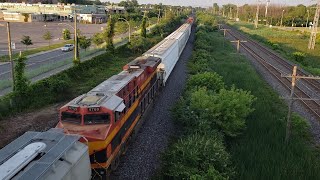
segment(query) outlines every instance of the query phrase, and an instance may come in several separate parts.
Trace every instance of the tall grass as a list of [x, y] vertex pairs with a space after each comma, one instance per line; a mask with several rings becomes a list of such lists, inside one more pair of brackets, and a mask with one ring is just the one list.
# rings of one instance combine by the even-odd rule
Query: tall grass
[[227, 85], [235, 84], [237, 88], [251, 91], [253, 95], [258, 97], [254, 104], [255, 111], [251, 114], [247, 120], [247, 128], [244, 134], [236, 139], [230, 140], [228, 146], [232, 153], [233, 160], [237, 171], [236, 179], [320, 179], [320, 156], [319, 149], [315, 148], [310, 139], [309, 125], [303, 119], [294, 114], [293, 123], [293, 133], [289, 144], [285, 145], [284, 141], [285, 135], [285, 119], [287, 112], [287, 106], [283, 101], [279, 99], [279, 95], [271, 89], [269, 85], [258, 75], [248, 61], [244, 57], [231, 54], [236, 50], [228, 43], [226, 43], [221, 34], [217, 32], [210, 32], [198, 37], [197, 41], [206, 42], [206, 47], [212, 57], [210, 68], [222, 76]]

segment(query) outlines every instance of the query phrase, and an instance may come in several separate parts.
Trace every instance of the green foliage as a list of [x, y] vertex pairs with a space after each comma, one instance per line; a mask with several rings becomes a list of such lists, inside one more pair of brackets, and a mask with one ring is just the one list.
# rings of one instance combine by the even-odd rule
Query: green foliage
[[62, 36], [63, 34], [63, 39], [66, 40], [70, 40], [71, 38], [71, 34], [69, 30], [70, 29], [63, 29]]
[[223, 80], [221, 76], [214, 72], [206, 72], [194, 75], [193, 75], [190, 77], [187, 83], [187, 89], [196, 88], [204, 88], [204, 87], [211, 91], [218, 92], [222, 89], [224, 88], [224, 84]]
[[149, 48], [151, 43], [150, 42], [147, 38], [141, 37], [136, 38], [132, 39], [132, 41], [129, 45], [128, 47], [134, 52], [136, 53], [140, 53], [140, 54], [144, 52]]
[[50, 43], [53, 37], [53, 36], [50, 31], [46, 31], [46, 33], [42, 36], [44, 40], [47, 40], [48, 42], [49, 47], [50, 45]]
[[212, 128], [217, 128], [223, 132], [226, 136], [235, 137], [243, 132], [246, 126], [245, 123], [245, 118], [254, 110], [251, 108], [254, 98], [251, 94], [247, 92], [242, 90], [236, 89], [233, 87], [229, 90], [221, 89], [219, 93], [215, 95], [211, 95], [206, 89], [200, 89], [196, 91], [191, 94], [190, 110], [191, 110], [201, 119], [208, 121]]
[[[15, 114], [19, 112], [23, 112], [41, 108], [56, 103], [66, 102], [82, 94], [87, 92], [109, 77], [119, 72], [124, 65], [133, 59], [140, 55], [138, 54], [134, 54], [126, 45], [116, 48], [113, 54], [108, 52], [95, 57], [76, 66], [74, 66], [62, 72], [31, 84], [23, 97], [16, 93], [10, 93], [4, 96], [0, 97], [0, 118]], [[159, 36], [154, 36], [147, 40], [152, 43], [148, 48], [160, 41]]]
[[26, 46], [26, 51], [27, 49], [28, 46], [33, 44], [31, 39], [30, 36], [27, 36], [23, 35], [21, 42], [23, 44]]
[[[212, 70], [223, 76], [226, 86], [232, 86], [233, 83], [237, 87], [251, 92], [258, 100], [254, 102], [253, 106], [255, 110], [247, 117], [245, 133], [238, 137], [228, 141], [228, 149], [232, 156], [232, 161], [236, 168], [236, 179], [242, 180], [253, 179], [318, 179], [320, 176], [320, 157], [319, 148], [314, 146], [313, 137], [311, 137], [310, 128], [305, 119], [296, 115], [293, 119], [293, 131], [291, 142], [287, 145], [284, 144], [287, 109], [287, 105], [279, 96], [261, 77], [252, 66], [250, 62], [242, 56], [237, 56], [231, 53], [236, 50], [230, 43], [226, 43], [221, 32], [210, 32], [208, 33], [197, 33], [196, 42], [201, 42], [209, 57], [214, 57], [214, 60], [209, 62], [208, 70]], [[292, 51], [286, 51], [289, 49], [302, 52], [306, 52], [308, 42], [301, 42], [301, 39], [296, 37], [296, 32], [290, 32], [268, 28], [263, 28], [256, 30], [251, 25], [241, 23], [242, 28], [247, 30], [252, 34], [257, 34], [263, 38], [279, 44], [288, 55], [292, 58]], [[314, 50], [312, 57], [310, 50], [308, 53], [308, 62], [313, 56], [317, 57], [318, 50]], [[196, 50], [196, 53], [201, 47], [199, 44]], [[289, 46], [294, 48], [287, 48]], [[235, 26], [239, 25], [238, 22]]]
[[304, 65], [308, 64], [307, 63], [305, 60], [306, 56], [306, 54], [301, 52], [295, 52], [293, 53], [292, 54], [293, 58], [294, 56], [295, 61], [302, 63]]
[[217, 26], [217, 21], [215, 17], [213, 16], [208, 15], [206, 12], [201, 13], [203, 12], [197, 14], [197, 21], [200, 22], [202, 22], [200, 23], [208, 26], [211, 27]]
[[91, 39], [86, 37], [87, 36], [82, 36], [78, 37], [78, 40], [80, 48], [85, 49], [86, 52], [87, 48], [91, 46]]
[[103, 34], [99, 33], [95, 33], [92, 38], [92, 42], [97, 46], [101, 45], [104, 41], [103, 38]]
[[142, 20], [141, 29], [141, 37], [142, 37], [146, 38], [147, 34], [146, 27], [146, 19], [145, 16]]
[[15, 60], [14, 75], [15, 73], [14, 89], [14, 93], [18, 94], [19, 95], [25, 95], [28, 90], [29, 81], [27, 79], [25, 75], [25, 68], [26, 64], [25, 61], [27, 60], [26, 57], [21, 56]]
[[169, 178], [178, 179], [198, 179], [201, 177], [207, 177], [210, 179], [227, 179], [234, 174], [233, 169], [231, 166], [230, 155], [226, 151], [223, 142], [222, 136], [216, 133], [210, 135], [204, 136], [197, 134], [191, 135], [184, 138], [175, 143], [164, 156], [165, 162], [164, 160], [165, 179]]
[[104, 37], [106, 44], [106, 50], [112, 52], [114, 52], [114, 46], [113, 42], [114, 32], [115, 22], [115, 18], [111, 16], [110, 15], [107, 25], [107, 27], [104, 33]]

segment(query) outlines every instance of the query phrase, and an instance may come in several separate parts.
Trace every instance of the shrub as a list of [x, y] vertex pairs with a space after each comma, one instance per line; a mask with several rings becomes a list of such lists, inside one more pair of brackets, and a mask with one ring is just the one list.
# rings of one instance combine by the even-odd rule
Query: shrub
[[291, 55], [294, 57], [295, 61], [302, 63], [304, 65], [308, 64], [307, 63], [305, 60], [306, 56], [306, 54], [301, 52], [295, 52]]
[[20, 95], [25, 94], [28, 90], [29, 86], [29, 82], [25, 75], [25, 69], [26, 63], [24, 62], [28, 59], [26, 57], [20, 56], [14, 61], [16, 61], [14, 69], [15, 76], [14, 83], [14, 92], [19, 94]]
[[215, 95], [210, 95], [206, 89], [200, 89], [192, 93], [191, 96], [190, 109], [196, 113], [200, 118], [208, 121], [212, 128], [217, 128], [222, 131], [225, 135], [230, 137], [234, 137], [240, 134], [246, 127], [245, 122], [245, 118], [254, 110], [251, 108], [253, 101], [256, 99], [250, 93], [242, 90], [236, 89], [232, 86], [231, 90], [221, 89], [219, 93]]
[[212, 92], [217, 92], [224, 88], [224, 84], [223, 80], [221, 76], [214, 72], [205, 72], [203, 73], [197, 74], [190, 77], [187, 83], [187, 89], [196, 88], [200, 88], [205, 87], [209, 90], [214, 91]]
[[151, 43], [150, 42], [147, 38], [141, 37], [137, 37], [139, 38], [134, 38], [130, 44], [129, 47], [133, 52], [138, 53], [142, 53], [146, 51], [147, 51], [150, 46]]
[[206, 176], [215, 178], [216, 177], [223, 178], [227, 179], [234, 174], [234, 170], [229, 166], [231, 165], [230, 156], [226, 151], [223, 142], [223, 137], [219, 133], [215, 133], [208, 136], [204, 136], [197, 134], [188, 136], [180, 140], [172, 146], [164, 156], [164, 175], [166, 178], [183, 179], [197, 179], [200, 177], [206, 177]]
[[71, 38], [71, 34], [69, 30], [70, 29], [63, 29], [62, 35], [63, 33], [63, 39], [66, 40], [70, 40]]

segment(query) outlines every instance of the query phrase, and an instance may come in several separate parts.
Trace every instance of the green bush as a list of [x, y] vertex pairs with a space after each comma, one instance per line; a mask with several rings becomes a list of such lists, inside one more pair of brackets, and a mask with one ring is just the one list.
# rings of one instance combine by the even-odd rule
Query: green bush
[[224, 88], [224, 84], [223, 80], [221, 76], [214, 72], [205, 72], [199, 74], [193, 75], [190, 77], [187, 83], [187, 89], [197, 88], [201, 88], [205, 87], [209, 90], [214, 91], [212, 92], [217, 92]]
[[217, 133], [206, 136], [197, 134], [191, 135], [185, 138], [181, 139], [170, 148], [164, 156], [164, 174], [165, 178], [182, 179], [197, 179], [200, 177], [205, 177], [227, 179], [234, 174], [234, 170], [231, 166], [230, 155], [226, 151], [223, 142], [223, 136]]
[[139, 37], [133, 39], [129, 46], [128, 46], [133, 52], [138, 53], [142, 53], [148, 50], [149, 46], [150, 48], [151, 43], [148, 38], [143, 37], [139, 36]]
[[210, 94], [206, 89], [200, 89], [192, 93], [191, 96], [190, 109], [196, 113], [200, 118], [207, 120], [210, 124], [212, 128], [217, 128], [222, 131], [225, 135], [230, 137], [234, 137], [242, 133], [242, 132], [246, 127], [245, 122], [245, 118], [254, 110], [251, 108], [253, 101], [256, 99], [250, 93], [242, 90], [236, 89], [232, 86], [231, 90], [221, 89], [220, 92], [215, 95]]
[[295, 52], [293, 53], [292, 54], [293, 58], [294, 56], [294, 60], [298, 62], [304, 64], [302, 65], [307, 65], [307, 62], [305, 61], [306, 55], [305, 53], [299, 52]]

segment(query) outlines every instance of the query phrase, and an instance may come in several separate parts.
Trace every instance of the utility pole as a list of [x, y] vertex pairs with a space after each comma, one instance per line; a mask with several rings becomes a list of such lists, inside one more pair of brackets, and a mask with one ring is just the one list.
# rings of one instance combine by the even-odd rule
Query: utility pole
[[12, 46], [11, 37], [10, 24], [11, 23], [7, 22], [7, 27], [8, 43], [8, 51], [9, 59], [11, 66], [11, 71], [13, 86], [12, 85], [14, 91], [15, 88], [14, 83], [15, 79], [14, 72], [14, 63], [12, 57]]
[[255, 28], [258, 28], [258, 24], [259, 14], [259, 10], [260, 6], [259, 8], [260, 4], [260, 0], [258, 0], [257, 8], [256, 12], [255, 23]]
[[309, 42], [308, 47], [308, 49], [312, 49], [312, 51], [315, 47], [316, 40], [317, 28], [319, 19], [320, 7], [320, 0], [318, 0], [317, 7], [315, 14], [314, 20], [311, 33]]
[[231, 29], [219, 29], [224, 31], [224, 37], [226, 37], [226, 32]]
[[246, 42], [248, 41], [238, 40], [234, 40], [236, 41], [231, 41], [229, 42], [233, 42], [237, 43], [237, 53], [240, 53], [240, 43]]
[[[291, 117], [292, 113], [293, 101], [297, 99], [298, 100], [300, 99], [298, 98], [294, 98], [294, 91], [296, 84], [297, 80], [300, 79], [308, 79], [319, 80], [320, 78], [320, 77], [305, 76], [301, 76], [297, 75], [297, 66], [294, 66], [292, 75], [286, 76], [280, 75], [283, 77], [288, 78], [292, 78], [291, 89], [291, 91], [289, 99], [289, 107], [287, 117], [286, 134], [285, 141], [286, 145], [289, 141], [291, 133]], [[303, 99], [306, 100], [315, 100], [313, 99]]]
[[284, 12], [285, 10], [283, 8], [282, 13], [280, 25], [281, 28], [283, 25], [283, 20]]
[[267, 0], [266, 5], [265, 13], [266, 25], [268, 25], [268, 21], [267, 17], [268, 11], [268, 5], [269, 7], [270, 0]]
[[307, 16], [306, 29], [308, 26], [310, 13], [308, 9], [307, 12], [308, 16]]
[[240, 18], [239, 17], [239, 7], [237, 6], [236, 19]]
[[74, 37], [75, 49], [74, 54], [75, 52], [74, 57], [75, 64], [76, 63], [80, 63], [80, 61], [78, 49], [78, 43], [77, 28], [77, 14], [75, 9], [74, 12]]
[[229, 10], [229, 19], [232, 19], [232, 9], [230, 5]]

